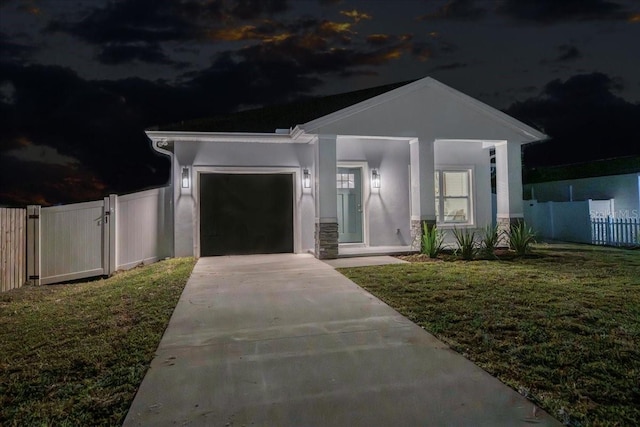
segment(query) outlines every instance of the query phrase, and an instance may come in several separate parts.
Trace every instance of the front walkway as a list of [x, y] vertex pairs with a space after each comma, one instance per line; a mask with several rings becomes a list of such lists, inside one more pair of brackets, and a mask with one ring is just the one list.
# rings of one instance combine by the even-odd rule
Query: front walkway
[[124, 425], [278, 426], [414, 426], [437, 425], [509, 426], [536, 423], [543, 425], [561, 425], [524, 398], [446, 346], [324, 263], [308, 255], [284, 255], [200, 258], [178, 303], [149, 370], [135, 398]]

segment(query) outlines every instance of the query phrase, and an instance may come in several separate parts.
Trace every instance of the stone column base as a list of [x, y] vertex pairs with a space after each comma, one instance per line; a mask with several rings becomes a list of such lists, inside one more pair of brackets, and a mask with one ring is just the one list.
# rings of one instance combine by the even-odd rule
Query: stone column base
[[508, 235], [507, 233], [510, 232], [512, 226], [520, 224], [524, 222], [524, 218], [520, 217], [498, 217], [496, 220], [498, 231], [503, 237], [500, 242], [500, 247], [504, 247], [508, 248], [510, 245]]
[[410, 223], [411, 250], [422, 251], [423, 224], [426, 224], [428, 229], [433, 228], [436, 224], [436, 220], [414, 220], [412, 219]]
[[315, 256], [319, 259], [334, 259], [338, 258], [338, 225], [336, 221], [331, 223], [315, 223]]

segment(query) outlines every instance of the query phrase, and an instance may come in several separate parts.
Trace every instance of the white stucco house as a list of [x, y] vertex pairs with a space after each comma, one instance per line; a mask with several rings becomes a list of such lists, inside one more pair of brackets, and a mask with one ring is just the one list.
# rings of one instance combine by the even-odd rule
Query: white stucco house
[[480, 228], [492, 223], [490, 151], [495, 149], [497, 184], [497, 223], [506, 224], [523, 219], [521, 145], [547, 138], [544, 134], [485, 104], [427, 77], [287, 129], [268, 133], [161, 131], [146, 131], [155, 150], [171, 157], [173, 194], [174, 256], [200, 256], [279, 252], [312, 253], [319, 258], [333, 258], [346, 254], [419, 250], [423, 223], [436, 224], [442, 228]]

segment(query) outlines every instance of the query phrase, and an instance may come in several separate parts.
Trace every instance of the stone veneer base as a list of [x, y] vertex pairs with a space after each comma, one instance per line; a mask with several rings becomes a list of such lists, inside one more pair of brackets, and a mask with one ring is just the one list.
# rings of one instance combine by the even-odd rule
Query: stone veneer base
[[338, 258], [338, 223], [315, 223], [315, 254], [318, 259], [334, 259]]
[[427, 224], [428, 228], [435, 226], [436, 222], [433, 220], [411, 220], [410, 224], [411, 248], [413, 250], [421, 251], [422, 247], [423, 224]]

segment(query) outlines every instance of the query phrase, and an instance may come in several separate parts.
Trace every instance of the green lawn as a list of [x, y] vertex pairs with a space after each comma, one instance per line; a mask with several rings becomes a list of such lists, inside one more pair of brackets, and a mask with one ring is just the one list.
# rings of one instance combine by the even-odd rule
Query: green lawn
[[193, 258], [167, 260], [118, 274], [108, 279], [82, 283], [23, 288], [0, 294], [0, 426], [22, 426], [41, 425], [74, 426], [118, 425], [122, 423], [136, 391], [144, 376], [194, 264]]
[[534, 256], [506, 261], [435, 261], [373, 267], [341, 269], [342, 273], [448, 344], [454, 349], [515, 389], [528, 396], [557, 418], [572, 425], [640, 425], [640, 251], [577, 245], [534, 245]]

